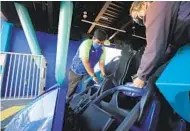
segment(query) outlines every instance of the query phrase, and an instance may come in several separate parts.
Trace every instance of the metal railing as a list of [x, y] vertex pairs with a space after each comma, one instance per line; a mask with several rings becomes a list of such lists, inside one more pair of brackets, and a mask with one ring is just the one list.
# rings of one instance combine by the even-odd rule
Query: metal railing
[[46, 62], [45, 58], [41, 55], [26, 54], [9, 52], [1, 52], [0, 55], [0, 64], [1, 68], [0, 79], [1, 99], [3, 100], [11, 99], [32, 99], [39, 95], [42, 91], [45, 86], [46, 76]]

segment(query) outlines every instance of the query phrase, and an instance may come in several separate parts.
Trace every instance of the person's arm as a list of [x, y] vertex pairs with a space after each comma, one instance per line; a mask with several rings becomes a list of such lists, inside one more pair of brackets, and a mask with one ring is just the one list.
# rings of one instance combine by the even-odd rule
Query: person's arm
[[79, 51], [79, 56], [81, 59], [84, 66], [86, 70], [89, 75], [89, 76], [93, 77], [93, 79], [97, 84], [98, 82], [98, 81], [95, 75], [94, 71], [89, 62], [89, 56], [90, 50], [92, 45], [90, 40], [85, 40], [81, 45]]
[[88, 59], [83, 58], [81, 59], [86, 70], [88, 74], [92, 77], [95, 75], [94, 71], [91, 67]]
[[91, 67], [88, 59], [83, 59], [82, 57], [82, 61], [87, 72], [92, 78], [96, 83], [99, 83], [97, 78], [95, 74], [93, 69]]
[[105, 59], [106, 55], [105, 57], [106, 52], [105, 54], [105, 48], [104, 47], [102, 48], [103, 52], [100, 58], [99, 63], [100, 70], [103, 77], [106, 75], [105, 68]]
[[161, 61], [161, 60], [164, 56], [167, 46], [167, 44], [169, 32], [172, 14], [171, 11], [172, 11], [171, 7], [170, 2], [154, 2], [150, 7], [147, 12], [146, 19], [146, 24], [145, 22], [146, 28], [146, 33], [147, 45], [145, 49], [144, 53], [141, 60], [141, 63], [138, 70], [137, 75], [138, 76], [134, 81], [133, 85], [137, 87], [143, 86], [144, 82], [147, 81]]
[[102, 76], [104, 77], [106, 75], [105, 70], [105, 64], [104, 60], [100, 60], [99, 62], [99, 66], [101, 71]]

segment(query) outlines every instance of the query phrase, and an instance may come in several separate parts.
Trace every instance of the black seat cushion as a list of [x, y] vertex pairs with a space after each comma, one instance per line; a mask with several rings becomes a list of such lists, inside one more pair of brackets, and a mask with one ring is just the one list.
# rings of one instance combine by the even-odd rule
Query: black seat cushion
[[97, 106], [93, 104], [91, 104], [84, 112], [81, 116], [81, 118], [83, 130], [90, 131], [104, 131], [108, 129], [110, 127], [114, 120], [112, 116], [112, 115], [107, 112], [103, 110]]

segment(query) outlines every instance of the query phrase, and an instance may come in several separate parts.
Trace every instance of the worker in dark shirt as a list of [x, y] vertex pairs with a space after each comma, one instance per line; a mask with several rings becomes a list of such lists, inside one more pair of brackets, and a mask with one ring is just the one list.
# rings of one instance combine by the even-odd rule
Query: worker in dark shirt
[[180, 47], [189, 42], [190, 42], [190, 2], [167, 1], [163, 1], [161, 2], [133, 2], [130, 10], [130, 14], [135, 22], [139, 23], [141, 25], [145, 25], [146, 29], [146, 38], [147, 44], [144, 53], [142, 57], [140, 66], [137, 72], [137, 76], [134, 80], [133, 82], [133, 86], [137, 87], [142, 88], [144, 85], [158, 68], [162, 64], [167, 62], [176, 52]]

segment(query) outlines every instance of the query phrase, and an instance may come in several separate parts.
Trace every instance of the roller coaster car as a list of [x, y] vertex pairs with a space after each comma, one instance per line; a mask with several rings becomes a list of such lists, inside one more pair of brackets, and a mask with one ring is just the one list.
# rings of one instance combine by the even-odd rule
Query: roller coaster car
[[[5, 130], [7, 131], [34, 130], [49, 130], [58, 131], [62, 130], [67, 131], [110, 131], [114, 130], [119, 131], [125, 131], [129, 130], [136, 131], [190, 131], [189, 125], [190, 121], [190, 76], [189, 78], [190, 70], [189, 71], [190, 63], [190, 45], [187, 45], [179, 49], [179, 50], [166, 67], [155, 83], [149, 81], [145, 87], [141, 89], [133, 87], [129, 83], [114, 87], [105, 86], [107, 87], [97, 88], [99, 91], [92, 91], [87, 99], [87, 101], [77, 102], [76, 101], [77, 110], [72, 110], [71, 107], [72, 101], [66, 104], [69, 106], [63, 106], [63, 100], [65, 97], [65, 90], [57, 85], [51, 88], [43, 94], [30, 103], [13, 118]], [[96, 93], [98, 94], [94, 98], [89, 97]], [[64, 107], [66, 111], [63, 119], [63, 113]], [[87, 92], [80, 96], [86, 98], [84, 95], [88, 94]], [[62, 128], [62, 124], [64, 119], [63, 130]], [[99, 94], [100, 89], [103, 90]], [[67, 126], [69, 122], [71, 126]], [[87, 102], [89, 104], [84, 105]]]
[[[115, 87], [109, 86], [105, 88], [99, 88], [102, 90], [99, 94], [92, 98], [90, 94], [96, 94], [97, 91], [93, 92], [92, 90], [87, 89], [88, 100], [80, 103], [77, 107], [78, 110], [74, 110], [78, 117], [79, 118], [80, 128], [85, 131], [125, 131], [131, 130], [132, 131], [153, 131], [157, 130], [178, 131], [184, 131], [189, 130], [190, 117], [190, 76], [189, 78], [190, 70], [189, 71], [190, 63], [190, 45], [185, 45], [187, 46], [182, 47], [170, 61], [158, 79], [155, 84], [150, 82], [148, 82], [146, 86], [141, 89], [133, 87], [129, 85], [123, 85]], [[165, 109], [164, 101], [170, 107]], [[182, 68], [175, 66], [180, 63]], [[165, 114], [164, 116], [164, 112], [167, 112], [172, 115]], [[85, 93], [82, 95], [82, 97], [86, 98]], [[163, 96], [163, 100], [160, 99], [161, 96]], [[70, 106], [74, 109], [77, 109], [73, 106]]]
[[[128, 86], [120, 86], [108, 90], [106, 91], [94, 100], [84, 111], [81, 115], [80, 117], [82, 122], [81, 124], [83, 130], [98, 131], [117, 131], [130, 130], [128, 129], [135, 130], [145, 130], [143, 131], [154, 130], [151, 128], [155, 128], [157, 122], [156, 117], [158, 117], [159, 112], [160, 108], [160, 104], [156, 97], [157, 96], [152, 95], [152, 89], [154, 88], [149, 87], [143, 88], [145, 89], [140, 89]], [[150, 100], [149, 102], [147, 101]]]
[[[138, 68], [138, 64], [139, 66], [141, 56], [144, 49], [145, 48], [141, 48], [139, 51], [135, 51], [130, 48], [128, 47], [130, 46], [124, 46], [121, 57], [117, 57], [112, 60], [108, 66], [108, 70], [113, 70], [108, 72], [110, 73], [110, 74], [104, 78], [101, 84], [96, 84], [88, 86], [87, 87], [84, 91], [80, 93], [75, 95], [73, 99], [69, 103], [71, 108], [77, 112], [87, 105], [99, 95], [106, 90], [107, 90], [120, 85], [124, 85], [125, 83], [129, 81], [131, 82], [132, 81], [131, 76], [135, 74]], [[115, 68], [114, 70], [112, 69]]]

